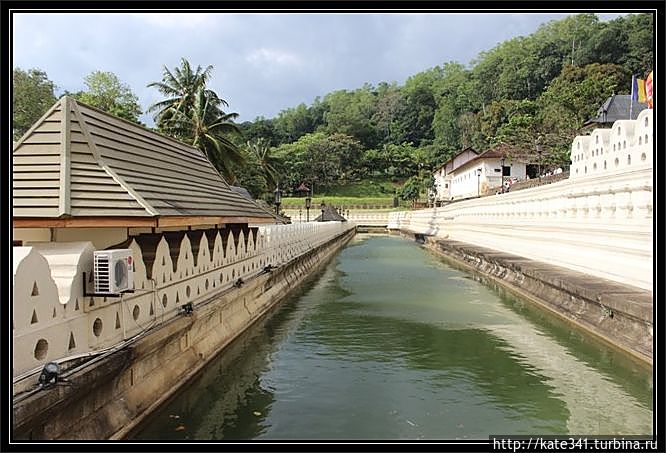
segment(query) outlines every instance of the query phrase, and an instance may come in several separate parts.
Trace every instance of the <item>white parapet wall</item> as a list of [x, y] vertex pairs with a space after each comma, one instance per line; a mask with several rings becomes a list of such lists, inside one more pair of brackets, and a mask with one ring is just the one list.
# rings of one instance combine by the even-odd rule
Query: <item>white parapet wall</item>
[[454, 240], [481, 246], [582, 272], [648, 290], [652, 290], [653, 254], [653, 169], [652, 110], [644, 110], [635, 121], [617, 121], [611, 129], [597, 129], [590, 136], [578, 137], [572, 142], [572, 164], [569, 179], [535, 188], [458, 202], [439, 208], [391, 213], [388, 228]]
[[[345, 210], [343, 209], [341, 214], [346, 219], [359, 225], [374, 226], [386, 226], [388, 221], [389, 209], [353, 209]], [[307, 216], [304, 209], [291, 209], [284, 209], [285, 214], [290, 217], [292, 223], [307, 223]], [[309, 219], [312, 220], [320, 214], [319, 210], [311, 210]]]
[[[268, 225], [234, 233], [217, 229], [136, 236], [127, 246], [133, 251], [134, 273], [134, 292], [105, 297], [85, 296], [83, 281], [91, 276], [94, 248], [91, 242], [48, 242], [26, 247], [14, 247], [13, 280], [13, 375], [15, 380], [34, 373], [49, 361], [62, 361], [120, 345], [125, 341], [182, 313], [182, 306], [190, 302], [195, 307], [231, 287], [239, 278], [246, 279], [258, 274], [268, 265], [279, 267], [353, 228], [355, 224], [348, 222], [322, 222], [292, 225]], [[94, 290], [89, 282], [88, 293]]]

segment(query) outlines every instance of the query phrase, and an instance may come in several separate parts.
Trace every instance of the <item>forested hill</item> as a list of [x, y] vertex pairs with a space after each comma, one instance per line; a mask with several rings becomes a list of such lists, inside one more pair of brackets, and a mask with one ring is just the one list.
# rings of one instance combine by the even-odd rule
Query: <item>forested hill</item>
[[[641, 78], [653, 67], [653, 18], [646, 14], [629, 15], [604, 23], [593, 14], [580, 14], [544, 24], [533, 34], [508, 40], [481, 54], [468, 66], [455, 62], [449, 62], [413, 75], [402, 85], [382, 82], [375, 86], [368, 83], [361, 88], [331, 92], [309, 105], [303, 104], [284, 110], [273, 119], [260, 118], [241, 124], [244, 140], [255, 141], [263, 139], [265, 144], [276, 148], [273, 153], [280, 168], [281, 179], [289, 186], [304, 180], [318, 180], [321, 186], [337, 181], [373, 177], [405, 178], [442, 162], [455, 152], [468, 146], [481, 150], [501, 142], [511, 145], [515, 150], [528, 154], [534, 152], [536, 137], [540, 137], [546, 152], [544, 161], [559, 164], [568, 162], [568, 146], [583, 122], [592, 116], [610, 94], [629, 94], [632, 73]], [[432, 44], [441, 46], [442, 61], [446, 61], [446, 43]]]

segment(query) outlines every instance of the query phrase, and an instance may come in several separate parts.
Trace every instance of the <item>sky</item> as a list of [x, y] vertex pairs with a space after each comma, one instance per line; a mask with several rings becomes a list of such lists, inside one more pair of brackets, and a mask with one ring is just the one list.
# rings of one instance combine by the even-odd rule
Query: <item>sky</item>
[[[393, 13], [344, 14], [284, 13], [131, 13], [13, 13], [13, 67], [42, 69], [57, 86], [56, 95], [85, 89], [83, 78], [94, 70], [112, 71], [137, 94], [143, 110], [163, 97], [156, 89], [146, 87], [148, 83], [161, 80], [164, 65], [172, 69], [185, 57], [192, 65], [215, 66], [209, 86], [230, 103], [228, 111], [239, 113], [239, 122], [252, 120], [259, 116], [272, 118], [282, 110], [304, 103], [308, 106], [317, 97], [338, 89], [357, 89], [367, 82], [376, 85], [381, 81], [403, 84], [409, 76], [448, 61], [455, 61], [468, 65], [484, 50], [489, 50], [504, 40], [533, 33], [542, 23], [563, 18], [569, 13]], [[598, 14], [601, 20], [611, 20], [621, 13]], [[140, 119], [148, 125], [154, 124], [150, 114], [144, 114]]]

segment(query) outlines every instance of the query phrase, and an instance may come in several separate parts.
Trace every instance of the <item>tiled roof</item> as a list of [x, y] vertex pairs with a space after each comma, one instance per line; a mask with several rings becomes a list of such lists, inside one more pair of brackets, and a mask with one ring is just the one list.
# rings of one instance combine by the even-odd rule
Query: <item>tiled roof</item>
[[[631, 95], [611, 95], [598, 110], [595, 117], [585, 122], [584, 126], [592, 124], [598, 124], [613, 123], [618, 120], [628, 120], [631, 112], [631, 119], [635, 120], [640, 112], [648, 107], [647, 104], [631, 100]], [[633, 107], [629, 107], [633, 104]]]
[[13, 152], [13, 217], [56, 217], [103, 216], [114, 217], [201, 216], [271, 218], [269, 214], [257, 206], [255, 202], [240, 195], [231, 189], [204, 154], [198, 149], [64, 96], [15, 144]]
[[314, 219], [315, 222], [328, 221], [347, 221], [342, 215], [340, 215], [334, 207], [330, 205], [325, 205], [324, 212]]

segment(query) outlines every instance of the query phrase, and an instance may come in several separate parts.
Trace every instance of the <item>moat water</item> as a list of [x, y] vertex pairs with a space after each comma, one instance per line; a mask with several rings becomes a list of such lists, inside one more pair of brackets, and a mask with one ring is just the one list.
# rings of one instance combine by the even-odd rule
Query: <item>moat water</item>
[[196, 377], [141, 425], [133, 438], [148, 440], [284, 440], [291, 439], [366, 440], [486, 439], [493, 434], [602, 434], [623, 435], [652, 433], [652, 370], [543, 310], [478, 281], [476, 277], [448, 265], [410, 241], [394, 237], [359, 235], [313, 278], [263, 320], [244, 333]]

